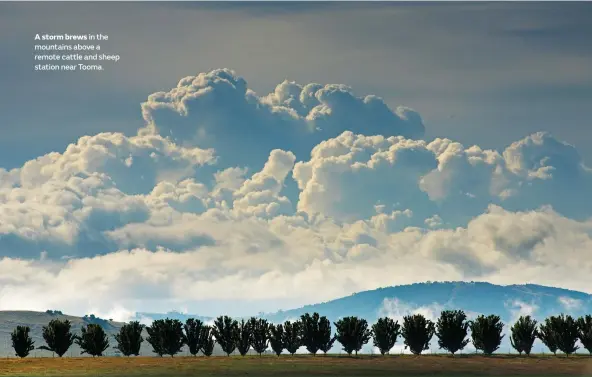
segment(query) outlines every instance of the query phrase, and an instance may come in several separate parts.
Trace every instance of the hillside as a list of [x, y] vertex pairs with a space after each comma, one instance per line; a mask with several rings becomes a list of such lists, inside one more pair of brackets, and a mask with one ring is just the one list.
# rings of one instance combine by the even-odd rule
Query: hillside
[[[419, 311], [426, 315], [433, 314], [437, 316], [442, 309], [462, 309], [469, 314], [497, 314], [507, 321], [512, 320], [516, 315], [530, 314], [538, 318], [543, 318], [549, 315], [563, 312], [575, 315], [592, 312], [592, 295], [586, 293], [564, 289], [531, 284], [502, 286], [483, 282], [429, 282], [380, 288], [357, 293], [333, 300], [288, 310], [283, 310], [273, 313], [265, 313], [264, 317], [273, 322], [280, 322], [298, 317], [305, 312], [317, 312], [333, 320], [349, 315], [361, 316], [371, 322], [381, 316], [388, 315], [394, 317], [399, 317], [411, 311]], [[147, 313], [143, 312], [136, 315], [138, 319], [157, 319], [167, 317], [183, 320], [190, 317], [211, 321], [210, 317], [175, 312], [161, 313]], [[257, 312], [257, 308], [251, 308], [253, 313]]]
[[[586, 293], [551, 287], [530, 284], [503, 286], [479, 282], [429, 282], [408, 285], [396, 286], [361, 292], [342, 298], [294, 309], [264, 314], [265, 318], [275, 323], [297, 318], [303, 313], [316, 311], [334, 321], [344, 316], [355, 315], [366, 319], [371, 323], [381, 316], [389, 316], [401, 321], [404, 315], [419, 312], [435, 321], [442, 309], [462, 309], [472, 318], [480, 314], [499, 314], [505, 323], [512, 323], [519, 315], [531, 315], [540, 320], [551, 314], [567, 313], [576, 316], [592, 312], [592, 295]], [[72, 321], [74, 330], [78, 331], [84, 323], [99, 321], [110, 335], [115, 334], [123, 323], [94, 319], [27, 311], [2, 311], [0, 315], [0, 356], [13, 355], [10, 340], [10, 332], [18, 325], [30, 325], [37, 346], [42, 345], [41, 328], [53, 318], [64, 318]], [[137, 313], [136, 318], [143, 321], [168, 317], [183, 320], [192, 317], [208, 322], [213, 318], [175, 312], [167, 313]], [[144, 342], [142, 348], [142, 355], [152, 355], [150, 345]], [[509, 352], [509, 340], [506, 336], [499, 352]], [[548, 351], [537, 341], [533, 352]], [[34, 351], [39, 356], [52, 356], [46, 351]], [[68, 354], [79, 355], [79, 350], [76, 346]], [[400, 340], [394, 351], [400, 351]], [[371, 347], [366, 347], [365, 352], [372, 352]], [[253, 313], [258, 312], [258, 308], [252, 308]], [[437, 343], [434, 338], [432, 344], [433, 348]], [[109, 354], [113, 356], [113, 350], [109, 349]], [[339, 352], [337, 345], [333, 351]], [[215, 354], [221, 354], [220, 350], [216, 350]], [[505, 330], [509, 331], [507, 324]]]
[[[471, 319], [480, 314], [498, 314], [505, 323], [511, 323], [521, 315], [531, 315], [540, 321], [550, 315], [565, 313], [576, 316], [592, 313], [592, 295], [576, 291], [532, 284], [504, 286], [481, 282], [428, 282], [382, 288], [357, 293], [330, 301], [263, 315], [269, 320], [275, 323], [297, 318], [303, 313], [316, 311], [334, 321], [341, 317], [352, 315], [364, 318], [371, 323], [381, 316], [389, 316], [401, 321], [404, 315], [419, 312], [435, 321], [442, 309], [463, 309]], [[508, 352], [510, 347], [508, 338], [506, 335], [499, 352]], [[537, 339], [534, 352], [548, 352]], [[181, 319], [193, 315], [168, 313], [172, 317]], [[149, 313], [141, 313], [144, 317], [152, 318]], [[366, 347], [365, 352], [371, 352], [371, 347]], [[338, 352], [340, 347], [335, 347], [333, 351]], [[432, 340], [432, 346], [437, 344], [436, 340]], [[252, 313], [257, 312], [257, 308], [253, 308]], [[397, 351], [401, 348], [398, 341]], [[505, 330], [510, 331], [507, 324]]]
[[530, 314], [539, 317], [566, 312], [575, 315], [591, 312], [592, 306], [592, 295], [585, 293], [563, 289], [530, 284], [501, 286], [482, 282], [431, 282], [389, 287], [356, 293], [349, 296], [330, 301], [266, 315], [270, 320], [275, 321], [296, 317], [303, 313], [316, 311], [332, 319], [348, 315], [360, 316], [372, 322], [379, 316], [387, 315], [398, 317], [410, 311], [419, 311], [425, 314], [437, 314], [443, 309], [462, 309], [469, 314], [497, 314], [507, 321], [512, 319], [517, 313]]
[[[109, 336], [110, 346], [104, 354], [110, 356], [118, 356], [113, 348], [117, 344], [112, 336], [118, 332], [123, 323], [97, 318], [85, 318], [61, 314], [49, 314], [45, 312], [25, 311], [0, 311], [0, 357], [14, 357], [14, 352], [11, 345], [10, 335], [14, 328], [19, 325], [28, 325], [31, 329], [31, 335], [37, 347], [45, 344], [42, 335], [42, 327], [47, 324], [53, 319], [68, 319], [72, 324], [72, 331], [75, 333], [80, 333], [80, 328], [84, 325], [90, 323], [97, 323], [101, 324]], [[141, 355], [146, 356], [155, 356], [151, 351], [151, 346], [144, 340], [141, 349]], [[44, 350], [34, 350], [30, 355], [40, 357], [52, 357], [52, 353]], [[67, 356], [80, 356], [80, 349], [75, 343], [67, 353]], [[216, 347], [213, 355], [223, 355], [222, 351]], [[142, 337], [147, 338], [147, 333], [145, 329]], [[85, 357], [88, 355], [81, 355]]]
[[[50, 314], [45, 312], [25, 311], [0, 311], [0, 355], [4, 356], [15, 356], [11, 345], [10, 334], [16, 326], [23, 325], [28, 325], [31, 329], [31, 335], [37, 347], [45, 344], [42, 337], [42, 327], [46, 325], [53, 319], [68, 319], [72, 324], [73, 331], [78, 331], [84, 324], [93, 323], [100, 323], [109, 335], [116, 333], [124, 323], [114, 322], [108, 320], [85, 318], [60, 314]], [[51, 352], [40, 350], [36, 350], [31, 353], [38, 356], [52, 356]], [[80, 355], [80, 350], [78, 346], [74, 345], [68, 353], [68, 356], [73, 355]], [[113, 354], [113, 350], [109, 350], [109, 354]]]

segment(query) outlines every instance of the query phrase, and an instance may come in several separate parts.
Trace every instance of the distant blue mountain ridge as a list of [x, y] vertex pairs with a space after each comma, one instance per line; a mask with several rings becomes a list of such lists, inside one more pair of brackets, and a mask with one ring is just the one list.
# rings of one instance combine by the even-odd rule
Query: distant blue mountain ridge
[[[345, 316], [356, 316], [364, 318], [372, 325], [379, 317], [388, 316], [401, 322], [404, 315], [421, 313], [435, 322], [439, 316], [441, 311], [447, 309], [460, 309], [465, 311], [470, 319], [482, 314], [486, 315], [493, 314], [499, 315], [505, 324], [504, 332], [509, 332], [512, 324], [520, 315], [530, 315], [540, 321], [549, 316], [564, 313], [577, 317], [586, 314], [592, 314], [592, 295], [576, 291], [532, 284], [503, 286], [484, 282], [427, 282], [381, 288], [357, 293], [333, 300], [288, 310], [253, 315], [266, 318], [274, 323], [297, 319], [303, 314], [316, 312], [327, 317], [333, 322]], [[147, 313], [137, 313], [137, 317], [145, 319], [176, 318], [182, 320], [189, 318], [199, 318], [208, 323], [213, 318], [175, 312], [163, 314]], [[499, 351], [509, 352], [509, 336], [505, 336]], [[549, 352], [537, 339], [533, 352]], [[435, 336], [431, 343], [433, 352], [439, 352]], [[403, 340], [398, 340], [395, 352], [399, 350]], [[369, 344], [363, 351], [372, 352], [372, 348]], [[338, 352], [340, 347], [336, 345], [333, 351]], [[469, 344], [467, 351], [475, 350]]]

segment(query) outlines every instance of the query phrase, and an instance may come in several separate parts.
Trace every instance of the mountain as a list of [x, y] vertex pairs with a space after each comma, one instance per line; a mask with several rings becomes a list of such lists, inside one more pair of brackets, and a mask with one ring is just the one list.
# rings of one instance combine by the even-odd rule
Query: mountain
[[[462, 309], [470, 316], [481, 314], [498, 314], [506, 321], [511, 321], [524, 313], [542, 319], [549, 315], [563, 313], [578, 315], [592, 313], [592, 295], [576, 291], [532, 284], [503, 286], [482, 282], [428, 282], [388, 287], [356, 293], [342, 298], [289, 310], [253, 315], [266, 318], [273, 322], [282, 322], [288, 319], [294, 319], [307, 312], [318, 312], [333, 321], [345, 316], [353, 315], [364, 318], [371, 322], [382, 316], [401, 317], [411, 312], [420, 312], [428, 316], [433, 315], [437, 317], [442, 309]], [[151, 320], [169, 317], [184, 320], [188, 318], [198, 318], [206, 322], [212, 321], [212, 317], [205, 317], [193, 314], [186, 314], [172, 311], [164, 314], [140, 312], [135, 315], [138, 320]]]
[[[512, 323], [521, 315], [530, 315], [540, 322], [550, 315], [563, 313], [578, 316], [592, 313], [592, 295], [586, 293], [558, 288], [530, 284], [501, 286], [483, 282], [428, 282], [390, 287], [357, 293], [331, 301], [266, 315], [270, 321], [277, 322], [297, 318], [302, 314], [308, 312], [317, 312], [328, 317], [332, 322], [344, 316], [358, 316], [366, 319], [370, 323], [374, 323], [378, 317], [387, 316], [402, 322], [403, 316], [415, 313], [421, 313], [433, 321], [437, 320], [441, 311], [445, 309], [463, 309], [471, 320], [481, 314], [498, 314], [505, 323], [504, 332], [508, 334]], [[505, 335], [499, 352], [511, 352], [509, 335]], [[549, 352], [538, 339], [534, 344], [533, 352]], [[431, 342], [431, 351], [441, 352], [437, 346], [437, 340], [434, 336]], [[398, 352], [403, 348], [399, 340], [394, 352]], [[368, 346], [364, 350], [372, 353], [372, 347]], [[465, 351], [475, 350], [469, 345]], [[339, 352], [339, 347], [335, 347], [332, 351]]]
[[[389, 316], [402, 322], [403, 316], [414, 313], [422, 313], [435, 322], [443, 309], [463, 309], [470, 318], [474, 318], [480, 314], [498, 314], [506, 324], [504, 330], [509, 333], [511, 324], [521, 315], [530, 315], [542, 322], [547, 316], [563, 313], [579, 316], [585, 314], [592, 314], [592, 295], [586, 293], [564, 289], [531, 284], [502, 286], [483, 282], [428, 282], [382, 288], [356, 293], [346, 297], [294, 309], [263, 314], [262, 316], [275, 323], [296, 319], [306, 312], [316, 312], [326, 316], [333, 322], [344, 316], [360, 316], [372, 324], [378, 317]], [[500, 352], [508, 352], [510, 347], [508, 335], [503, 340]], [[167, 313], [177, 319], [192, 317], [192, 314]], [[533, 352], [547, 351], [537, 339]], [[433, 348], [437, 352], [437, 341], [434, 337], [431, 343]], [[149, 313], [142, 313], [143, 319], [150, 318]], [[338, 352], [340, 348], [336, 346], [333, 351]], [[371, 347], [367, 347], [366, 351], [371, 353]], [[206, 322], [212, 319], [204, 318]]]
[[400, 317], [411, 312], [420, 312], [427, 316], [433, 314], [437, 317], [442, 309], [463, 309], [468, 315], [489, 314], [498, 314], [507, 322], [522, 314], [530, 314], [538, 318], [543, 318], [549, 315], [563, 313], [578, 315], [592, 312], [592, 295], [586, 293], [532, 284], [503, 286], [480, 282], [428, 282], [382, 288], [353, 294], [349, 296], [326, 302], [266, 315], [268, 319], [274, 322], [296, 317], [304, 313], [316, 311], [332, 320], [349, 315], [362, 317], [373, 323], [380, 316], [388, 315], [394, 317]]
[[[389, 316], [401, 322], [404, 315], [420, 312], [435, 322], [443, 309], [463, 309], [471, 319], [480, 314], [498, 314], [506, 324], [504, 331], [508, 332], [511, 325], [520, 315], [531, 315], [540, 321], [550, 315], [564, 313], [576, 316], [592, 313], [592, 294], [557, 288], [531, 284], [502, 286], [481, 282], [428, 282], [390, 287], [356, 293], [346, 297], [294, 309], [259, 315], [275, 323], [298, 318], [302, 314], [308, 312], [317, 312], [326, 316], [333, 322], [342, 317], [352, 315], [364, 318], [370, 323], [375, 322], [378, 317]], [[41, 327], [54, 318], [69, 319], [73, 324], [73, 329], [78, 333], [83, 323], [101, 323], [109, 335], [115, 334], [123, 324], [98, 318], [87, 317], [83, 318], [64, 315], [25, 311], [0, 311], [0, 356], [14, 356], [11, 346], [10, 334], [17, 325], [27, 325], [31, 327], [36, 346], [44, 344], [41, 335]], [[184, 321], [188, 318], [198, 318], [205, 322], [211, 322], [213, 318], [176, 312], [162, 313], [143, 313], [136, 313], [136, 319], [145, 323], [151, 320], [169, 317]], [[509, 336], [505, 336], [499, 352], [509, 352]], [[144, 341], [141, 352], [144, 355], [151, 355], [151, 346]], [[547, 351], [538, 340], [532, 352]], [[48, 351], [35, 351], [38, 356], [52, 356]], [[437, 341], [434, 337], [431, 343], [433, 350], [437, 352]], [[69, 354], [79, 355], [79, 350], [75, 345]], [[399, 340], [394, 352], [400, 351], [402, 341]], [[336, 345], [332, 352], [339, 352], [340, 347]], [[372, 348], [368, 346], [364, 351], [371, 352]], [[115, 344], [114, 339], [110, 336], [111, 345]], [[216, 348], [215, 354], [221, 354], [220, 350]], [[253, 308], [253, 313], [257, 313], [257, 308]], [[109, 354], [113, 355], [113, 350], [109, 349]]]

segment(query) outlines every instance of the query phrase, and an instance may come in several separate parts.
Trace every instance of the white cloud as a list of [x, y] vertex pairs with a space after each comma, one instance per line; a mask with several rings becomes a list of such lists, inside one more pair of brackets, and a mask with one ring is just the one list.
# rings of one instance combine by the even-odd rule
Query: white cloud
[[[142, 108], [148, 125], [135, 137], [111, 132], [82, 138], [62, 153], [50, 153], [11, 171], [0, 170], [0, 308], [38, 309], [57, 308], [82, 313], [90, 311], [121, 316], [135, 310], [166, 310], [200, 300], [214, 299], [291, 300], [296, 304], [321, 301], [376, 287], [430, 280], [480, 279], [498, 283], [520, 283], [527, 281], [587, 290], [592, 264], [587, 257], [592, 246], [592, 222], [575, 216], [570, 203], [590, 192], [590, 174], [572, 148], [545, 134], [535, 134], [499, 152], [464, 146], [447, 139], [427, 141], [394, 136], [397, 127], [418, 126], [419, 118], [407, 109], [391, 112], [375, 97], [356, 98], [347, 87], [282, 83], [271, 96], [258, 97], [246, 88], [246, 83], [229, 71], [216, 71], [181, 80], [176, 89], [152, 95]], [[272, 132], [286, 140], [295, 137], [289, 127], [309, 127], [312, 123], [326, 139], [313, 148], [310, 157], [298, 163], [295, 151], [278, 149]], [[209, 135], [219, 137], [226, 132], [236, 138], [220, 150], [233, 153], [240, 163], [230, 166], [224, 155], [209, 148]], [[568, 194], [556, 180], [571, 177], [575, 194]], [[386, 135], [363, 136], [343, 129], [382, 131]], [[200, 130], [205, 129], [198, 147], [186, 133]], [[250, 151], [254, 151], [259, 169], [249, 165]], [[581, 201], [578, 210], [585, 211], [589, 205]], [[363, 119], [376, 121], [365, 129]], [[289, 187], [292, 176], [298, 187]]]
[[391, 111], [379, 97], [371, 96], [357, 97], [350, 88], [343, 85], [298, 84], [286, 81], [278, 85], [274, 91], [266, 96], [259, 96], [247, 86], [246, 81], [232, 70], [220, 69], [183, 78], [170, 91], [153, 93], [141, 107], [147, 125], [139, 134], [159, 134], [170, 137], [180, 144], [214, 147], [221, 157], [221, 162], [234, 166], [248, 162], [258, 164], [275, 148], [289, 150], [302, 157], [319, 141], [336, 136], [345, 130], [370, 134], [402, 135], [410, 137], [421, 137], [425, 131], [420, 115], [404, 106]]
[[[410, 315], [421, 314], [427, 319], [435, 323], [436, 323], [443, 309], [445, 309], [444, 306], [438, 303], [433, 303], [429, 305], [422, 306], [412, 305], [404, 302], [396, 298], [387, 299], [389, 298], [383, 300], [383, 302], [377, 313], [377, 317], [388, 317], [396, 321], [402, 326], [404, 321], [404, 317]], [[390, 351], [391, 354], [411, 354], [410, 350], [404, 346], [404, 339], [400, 335], [395, 346]], [[428, 354], [430, 351], [435, 351], [439, 350], [436, 336], [434, 336], [430, 342], [429, 350], [423, 352]], [[379, 353], [379, 349], [373, 348], [373, 353]]]
[[570, 312], [576, 311], [582, 308], [583, 304], [582, 300], [564, 296], [562, 296], [557, 299], [565, 311]]
[[[550, 205], [561, 213], [581, 219], [586, 218], [592, 209], [584, 198], [592, 187], [592, 171], [583, 165], [573, 148], [543, 133], [533, 135], [513, 144], [502, 153], [473, 146], [468, 148], [446, 139], [437, 139], [431, 142], [407, 139], [400, 137], [364, 136], [347, 131], [336, 137], [323, 141], [313, 149], [309, 160], [295, 163], [294, 176], [301, 191], [298, 206], [299, 210], [309, 213], [320, 213], [343, 220], [366, 218], [376, 211], [375, 204], [379, 203], [382, 212], [395, 208], [401, 203], [415, 214], [415, 226], [423, 226], [423, 220], [437, 212], [443, 222], [460, 226], [482, 212], [492, 203], [514, 210], [536, 209], [542, 205]], [[525, 164], [532, 159], [541, 159], [556, 172], [553, 178], [525, 172], [538, 168]], [[572, 191], [575, 184], [575, 192], [570, 197], [556, 193]]]
[[514, 299], [506, 302], [505, 305], [510, 311], [510, 316], [509, 321], [505, 328], [506, 333], [510, 333], [510, 327], [522, 316], [527, 316], [536, 317], [539, 307], [536, 303], [532, 302], [525, 302], [520, 300]]
[[[271, 300], [290, 297], [295, 302], [322, 301], [349, 293], [389, 285], [430, 280], [436, 276], [442, 280], [480, 279], [500, 283], [530, 281], [585, 290], [592, 266], [582, 261], [592, 244], [589, 234], [592, 225], [567, 219], [552, 212], [514, 213], [496, 209], [475, 219], [467, 228], [431, 231], [414, 229], [388, 234], [361, 222], [340, 226], [327, 219], [307, 220], [303, 218], [282, 216], [267, 220], [256, 217], [238, 218], [228, 211], [213, 209], [200, 214], [184, 214], [173, 218], [170, 223], [141, 223], [128, 225], [109, 234], [117, 243], [130, 245], [143, 243], [152, 247], [165, 244], [184, 252], [135, 250], [131, 252], [123, 251], [82, 259], [71, 259], [65, 262], [14, 260], [5, 257], [0, 263], [2, 294], [2, 308], [9, 308], [82, 307], [92, 299], [92, 307], [106, 312], [116, 305], [132, 310], [156, 304], [161, 307], [195, 300], [244, 298]], [[483, 230], [501, 222], [510, 223], [532, 216], [552, 219], [557, 231], [549, 235], [541, 232], [542, 242], [531, 242], [535, 229], [526, 234], [526, 244], [514, 234], [515, 226], [484, 234]], [[516, 253], [510, 241], [530, 247], [528, 252]], [[559, 244], [566, 253], [560, 255], [555, 252]]]
[[413, 305], [403, 302], [396, 298], [384, 299], [377, 315], [379, 317], [388, 317], [402, 324], [405, 316], [419, 314], [423, 315], [427, 319], [435, 323], [439, 318], [444, 306], [438, 303], [433, 303], [426, 306], [421, 306]]
[[435, 228], [441, 226], [442, 224], [442, 220], [440, 216], [436, 214], [424, 220], [424, 222], [427, 226], [431, 228]]
[[[12, 182], [0, 189], [0, 250], [5, 255], [25, 258], [46, 249], [48, 256], [90, 254], [114, 251], [115, 246], [102, 233], [131, 223], [144, 222], [150, 217], [150, 206], [141, 194], [150, 192], [163, 179], [182, 179], [188, 176], [194, 176], [200, 167], [214, 162], [213, 150], [182, 148], [159, 136], [138, 136], [129, 138], [118, 133], [106, 133], [83, 137], [75, 144], [69, 145], [64, 153], [51, 153], [26, 163], [22, 168], [9, 172]], [[130, 156], [134, 162], [129, 164]]]

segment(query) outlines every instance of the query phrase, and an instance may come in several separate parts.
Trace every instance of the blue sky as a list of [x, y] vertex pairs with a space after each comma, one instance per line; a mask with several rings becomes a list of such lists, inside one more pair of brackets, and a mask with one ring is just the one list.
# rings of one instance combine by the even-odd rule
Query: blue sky
[[[592, 95], [591, 3], [571, 3], [0, 3], [0, 48], [6, 58], [1, 60], [0, 129], [0, 268], [13, 274], [0, 280], [3, 296], [0, 309], [60, 307], [120, 315], [136, 310], [151, 311], [186, 308], [204, 314], [203, 305], [214, 311], [231, 310], [237, 297], [264, 311], [322, 300], [365, 289], [437, 278], [543, 283], [585, 290], [592, 266], [570, 261], [588, 257], [592, 246], [589, 193], [592, 186], [592, 134], [589, 111]], [[103, 49], [122, 56], [121, 62], [94, 73], [32, 72], [33, 34], [101, 32], [110, 35]], [[72, 281], [97, 282], [103, 289], [93, 303], [70, 288]], [[28, 302], [16, 298], [25, 290], [31, 298]], [[56, 294], [41, 293], [41, 287], [52, 287]]]

